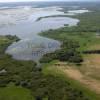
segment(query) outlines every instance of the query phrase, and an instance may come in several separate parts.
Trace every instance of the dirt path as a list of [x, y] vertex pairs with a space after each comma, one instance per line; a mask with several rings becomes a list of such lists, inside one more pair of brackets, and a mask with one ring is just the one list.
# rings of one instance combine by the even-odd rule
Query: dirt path
[[73, 79], [78, 81], [83, 84], [89, 88], [94, 91], [96, 91], [96, 93], [100, 94], [100, 81], [94, 79], [85, 75], [78, 70], [77, 68], [68, 66], [69, 65], [65, 65], [61, 63], [61, 66], [57, 66], [56, 64], [57, 69], [61, 70], [62, 71], [69, 77]]

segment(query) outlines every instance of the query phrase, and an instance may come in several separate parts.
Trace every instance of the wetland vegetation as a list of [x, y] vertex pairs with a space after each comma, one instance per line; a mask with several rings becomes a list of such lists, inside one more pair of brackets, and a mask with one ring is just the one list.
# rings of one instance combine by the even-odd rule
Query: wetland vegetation
[[[96, 9], [93, 11], [87, 13], [77, 15], [72, 17], [80, 19], [80, 23], [76, 26], [70, 27], [66, 26], [63, 28], [62, 28], [55, 30], [51, 30], [44, 32], [40, 33], [40, 35], [44, 36], [58, 40], [62, 43], [62, 48], [54, 53], [50, 53], [43, 56], [43, 57], [40, 61], [43, 63], [53, 62], [52, 57], [54, 60], [58, 60], [58, 62], [63, 61], [69, 63], [63, 68], [64, 65], [62, 64], [57, 64], [58, 67], [56, 67], [54, 63], [53, 67], [54, 68], [53, 70], [51, 66], [52, 71], [56, 70], [61, 67], [60, 72], [62, 69], [64, 74], [64, 71], [67, 75], [68, 76], [75, 80], [79, 82], [90, 89], [91, 90], [95, 91], [98, 95], [100, 92], [100, 84], [99, 86], [100, 80], [99, 76], [100, 68], [100, 64], [99, 63], [100, 57], [99, 53], [100, 49], [100, 35], [99, 37], [100, 31], [100, 23], [97, 23], [100, 21], [99, 18], [100, 14], [99, 10], [99, 7], [97, 7], [98, 9]], [[58, 59], [58, 57], [57, 53], [59, 52], [60, 50], [59, 57]], [[75, 72], [77, 77], [74, 77], [73, 72], [74, 74]], [[72, 68], [71, 70], [66, 70], [69, 68], [69, 69]], [[90, 81], [94, 82], [93, 83], [92, 85]], [[77, 67], [77, 65], [80, 65], [80, 67]], [[80, 73], [81, 74], [76, 74], [78, 73]], [[86, 85], [89, 84], [90, 86]], [[87, 82], [84, 81], [87, 80]], [[96, 85], [96, 86], [93, 85], [97, 84]], [[85, 80], [82, 79], [84, 78]], [[93, 10], [93, 8], [91, 9]], [[61, 58], [63, 57], [63, 59]], [[67, 56], [67, 60], [66, 58]], [[66, 46], [63, 46], [64, 45]], [[80, 77], [82, 78], [79, 78]]]
[[[11, 55], [5, 54], [5, 51], [9, 45], [16, 41], [20, 41], [19, 40], [16, 36], [6, 35], [8, 36], [0, 36], [0, 100], [100, 100], [100, 95], [99, 85], [100, 79], [99, 75], [100, 71], [100, 64], [99, 59], [100, 61], [100, 56], [98, 53], [94, 55], [94, 51], [97, 51], [96, 52], [100, 50], [100, 30], [99, 15], [100, 17], [99, 7], [96, 6], [96, 7], [95, 11], [77, 15], [70, 17], [78, 18], [81, 22], [76, 26], [69, 27], [65, 25], [65, 27], [58, 29], [52, 30], [52, 29], [48, 31], [40, 33], [40, 35], [57, 40], [61, 42], [61, 49], [54, 51], [56, 52], [45, 54], [40, 60], [42, 67], [43, 68], [40, 68], [36, 67], [36, 63], [31, 60], [32, 61], [17, 60], [13, 59]], [[93, 8], [89, 9], [93, 11]], [[97, 85], [96, 87], [94, 86]]]
[[[64, 78], [63, 78], [62, 74], [60, 77], [52, 74], [45, 74], [43, 70], [42, 72], [42, 69], [37, 68], [35, 63], [32, 61], [20, 61], [12, 59], [11, 56], [8, 55], [4, 53], [4, 52], [8, 45], [14, 41], [19, 40], [15, 37], [17, 36], [0, 36], [0, 45], [1, 49], [0, 58], [0, 100], [18, 100], [22, 100], [23, 97], [23, 100], [56, 100], [67, 100], [65, 99], [71, 100], [75, 99], [76, 100], [89, 100], [91, 97], [91, 100], [92, 100], [91, 95], [92, 92], [89, 93], [91, 94], [85, 94], [89, 92], [88, 91], [81, 89], [77, 89], [76, 86], [78, 85], [73, 84]], [[22, 98], [18, 97], [21, 95]], [[94, 96], [93, 98], [95, 98]], [[2, 92], [3, 91], [5, 92]]]

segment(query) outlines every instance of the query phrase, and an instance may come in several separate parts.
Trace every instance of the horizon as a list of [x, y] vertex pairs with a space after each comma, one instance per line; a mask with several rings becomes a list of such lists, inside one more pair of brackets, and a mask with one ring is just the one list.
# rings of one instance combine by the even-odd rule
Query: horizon
[[20, 2], [18, 3], [23, 2], [100, 2], [100, 0], [91, 0], [93, 1], [89, 0], [4, 0], [6, 1], [0, 0], [0, 3], [12, 3], [16, 2], [14, 3]]

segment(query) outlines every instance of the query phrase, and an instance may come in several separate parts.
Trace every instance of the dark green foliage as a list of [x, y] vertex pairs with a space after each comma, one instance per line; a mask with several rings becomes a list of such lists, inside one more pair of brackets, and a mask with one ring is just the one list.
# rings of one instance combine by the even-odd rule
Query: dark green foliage
[[20, 40], [17, 38], [19, 37], [8, 35], [7, 36], [3, 37], [5, 36], [0, 36], [0, 55], [2, 55], [7, 47], [13, 42], [16, 41]]
[[84, 54], [100, 54], [100, 50], [86, 50], [88, 51], [83, 51]]
[[85, 100], [85, 98], [83, 92], [81, 94], [79, 90], [75, 89], [72, 89], [74, 88], [70, 86], [68, 82], [67, 84], [67, 81], [65, 81], [59, 78], [60, 77], [55, 77], [51, 75], [47, 75], [49, 76], [42, 77], [42, 80], [38, 79], [36, 80], [38, 81], [31, 83], [33, 84], [32, 86], [32, 90], [36, 92], [32, 95], [36, 95], [34, 96], [37, 97], [40, 99], [45, 97], [45, 96], [49, 98], [51, 100], [73, 100], [71, 99], [75, 100], [73, 99], [78, 100]]
[[20, 39], [15, 35], [16, 36], [6, 35], [6, 37], [10, 40], [19, 41]]
[[39, 61], [42, 63], [47, 63], [53, 60], [68, 61], [69, 62], [76, 63], [77, 64], [82, 62], [83, 60], [81, 54], [78, 50], [79, 46], [77, 42], [69, 40], [65, 40], [67, 41], [64, 41], [61, 47], [61, 49], [56, 51], [57, 52], [47, 54], [43, 56], [43, 58]]
[[53, 60], [57, 59], [57, 55], [55, 51], [54, 53], [50, 53], [46, 54], [41, 58], [43, 59], [40, 59], [40, 62], [43, 63], [48, 63], [52, 61]]

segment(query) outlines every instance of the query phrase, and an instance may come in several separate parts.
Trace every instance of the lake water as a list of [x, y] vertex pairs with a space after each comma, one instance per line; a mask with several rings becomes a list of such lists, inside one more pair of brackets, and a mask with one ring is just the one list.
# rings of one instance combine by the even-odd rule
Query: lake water
[[[53, 7], [37, 8], [24, 6], [24, 7], [21, 6], [16, 8], [10, 9], [6, 9], [0, 10], [0, 35], [9, 35], [7, 34], [13, 35], [17, 35], [21, 40], [10, 45], [6, 51], [6, 53], [11, 54], [13, 58], [20, 60], [30, 60], [37, 61], [45, 54], [50, 52], [54, 52], [56, 50], [60, 48], [60, 42], [52, 39], [50, 39], [43, 37], [39, 36], [38, 33], [51, 29], [56, 29], [62, 27], [66, 24], [69, 26], [75, 26], [80, 21], [77, 19], [66, 17], [54, 17], [44, 18], [40, 20], [37, 21], [38, 18], [47, 16], [58, 15], [68, 15], [61, 11], [58, 11], [62, 9], [62, 8], [57, 7]], [[70, 13], [69, 11], [68, 13]], [[72, 15], [72, 12], [71, 13]]]

